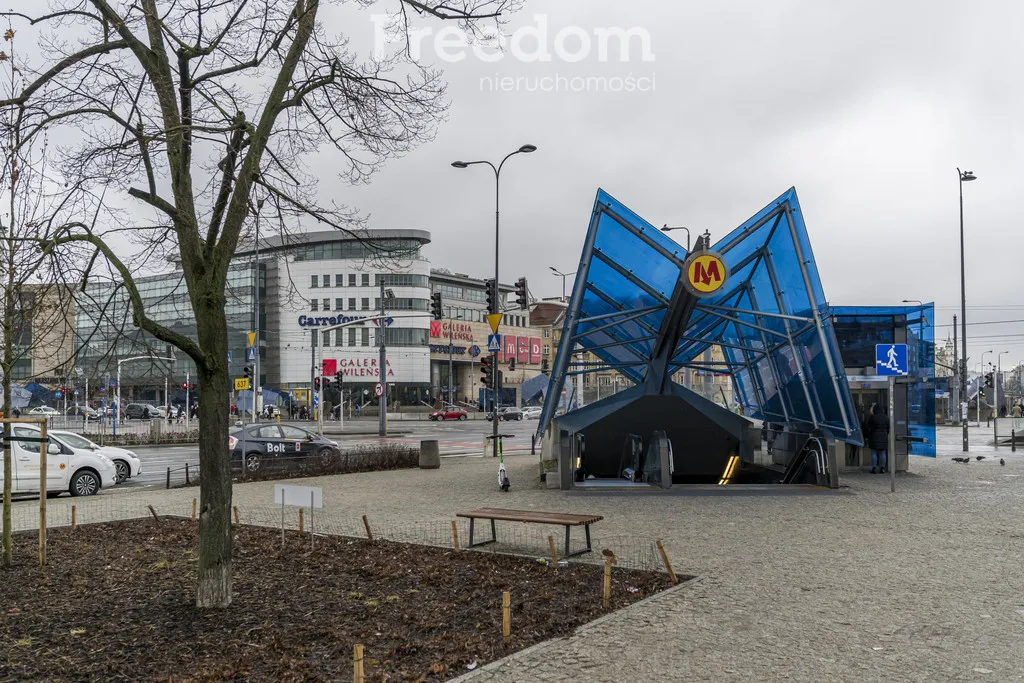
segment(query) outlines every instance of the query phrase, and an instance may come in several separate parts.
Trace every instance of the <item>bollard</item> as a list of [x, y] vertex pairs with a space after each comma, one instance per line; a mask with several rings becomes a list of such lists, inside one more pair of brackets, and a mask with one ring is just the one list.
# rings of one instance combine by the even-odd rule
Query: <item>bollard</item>
[[536, 453], [535, 448], [536, 438], [536, 434], [531, 434], [531, 455], [535, 455]]
[[188, 463], [185, 463], [185, 483], [187, 486], [190, 482], [189, 477], [189, 467]]
[[171, 484], [171, 468], [169, 467], [167, 468], [166, 479], [166, 488], [170, 490]]
[[1015, 452], [1016, 450], [1015, 437], [1015, 430], [1011, 430], [1011, 452]]

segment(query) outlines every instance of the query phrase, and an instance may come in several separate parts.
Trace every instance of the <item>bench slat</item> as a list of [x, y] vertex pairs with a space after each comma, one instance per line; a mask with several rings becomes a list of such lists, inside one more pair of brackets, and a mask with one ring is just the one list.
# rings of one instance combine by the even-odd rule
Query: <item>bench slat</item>
[[510, 521], [571, 526], [577, 526], [591, 524], [604, 519], [600, 515], [585, 515], [536, 511], [527, 511], [490, 508], [481, 508], [468, 512], [457, 513], [456, 517]]

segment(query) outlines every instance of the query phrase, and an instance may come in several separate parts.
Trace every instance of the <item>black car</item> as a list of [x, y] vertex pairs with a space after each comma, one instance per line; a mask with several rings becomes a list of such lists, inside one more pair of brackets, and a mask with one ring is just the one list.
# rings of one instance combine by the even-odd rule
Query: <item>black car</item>
[[284, 465], [290, 462], [300, 462], [308, 458], [318, 458], [325, 464], [331, 463], [339, 451], [337, 442], [292, 425], [263, 423], [248, 425], [230, 430], [228, 444], [233, 466], [243, 466], [246, 474], [255, 474], [266, 465]]
[[69, 417], [83, 417], [89, 420], [101, 420], [101, 414], [96, 410], [90, 407], [80, 406], [73, 406], [68, 408], [66, 415]]
[[151, 404], [131, 403], [124, 408], [124, 419], [146, 419], [157, 418], [161, 416], [161, 411]]
[[[507, 421], [512, 420], [522, 420], [524, 417], [523, 412], [518, 407], [508, 407], [500, 408], [498, 412], [499, 420], [503, 420]], [[487, 417], [488, 422], [492, 420], [492, 414], [488, 412]]]

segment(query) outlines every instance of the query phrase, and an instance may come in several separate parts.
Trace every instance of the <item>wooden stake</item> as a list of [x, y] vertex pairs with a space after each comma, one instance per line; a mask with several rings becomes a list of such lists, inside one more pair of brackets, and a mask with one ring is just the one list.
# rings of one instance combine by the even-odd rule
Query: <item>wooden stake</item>
[[364, 683], [364, 646], [361, 644], [356, 644], [354, 647], [353, 663], [354, 667], [353, 674], [353, 683]]
[[152, 505], [147, 506], [151, 514], [155, 521], [159, 524], [161, 523], [161, 520], [157, 514], [157, 513]]
[[299, 531], [300, 535], [304, 533], [304, 508], [299, 507]]
[[47, 464], [48, 440], [47, 425], [44, 418], [40, 425], [40, 435], [41, 439], [40, 448], [40, 494], [39, 533], [38, 544], [39, 566], [47, 566], [47, 543], [46, 536], [47, 530], [46, 503], [47, 497], [46, 478], [48, 470]]
[[610, 607], [611, 587], [611, 573], [612, 563], [610, 559], [606, 559], [604, 567], [603, 598], [603, 605], [606, 609]]
[[240, 524], [239, 519], [239, 511], [237, 506], [233, 506], [234, 520], [235, 524], [238, 525]]
[[457, 524], [456, 520], [452, 520], [451, 523], [452, 532], [453, 540], [453, 547], [455, 552], [459, 552], [460, 550], [458, 534]]
[[362, 518], [366, 532], [368, 540], [373, 540], [373, 535], [366, 515], [363, 515]]
[[510, 610], [510, 593], [506, 590], [502, 595], [503, 632], [503, 643], [507, 645], [510, 640], [511, 627]]
[[556, 547], [554, 541], [553, 536], [549, 534], [548, 538], [549, 550], [551, 554], [552, 567], [557, 569], [558, 564]]
[[197, 498], [193, 498], [192, 507], [191, 517], [194, 522], [196, 520], [197, 506]]
[[661, 540], [658, 540], [656, 544], [670, 578], [673, 584], [678, 584], [678, 579], [672, 567]]
[[74, 530], [77, 526], [77, 514], [76, 505], [71, 505], [71, 528]]

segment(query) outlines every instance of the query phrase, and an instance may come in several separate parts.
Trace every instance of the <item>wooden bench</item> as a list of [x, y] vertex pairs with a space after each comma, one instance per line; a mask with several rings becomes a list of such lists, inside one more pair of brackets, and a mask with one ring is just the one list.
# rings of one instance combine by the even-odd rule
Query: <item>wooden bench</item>
[[[469, 539], [469, 547], [483, 545], [496, 542], [495, 520], [510, 521], [525, 523], [560, 525], [565, 527], [565, 557], [583, 554], [592, 550], [591, 544], [590, 525], [604, 518], [601, 516], [558, 513], [535, 511], [526, 511], [490, 508], [481, 508], [468, 512], [457, 513], [457, 517], [468, 518], [470, 522]], [[584, 526], [586, 538], [586, 547], [576, 552], [570, 552], [570, 531], [573, 526]], [[474, 543], [474, 523], [476, 519], [485, 519], [490, 520], [492, 539]]]

